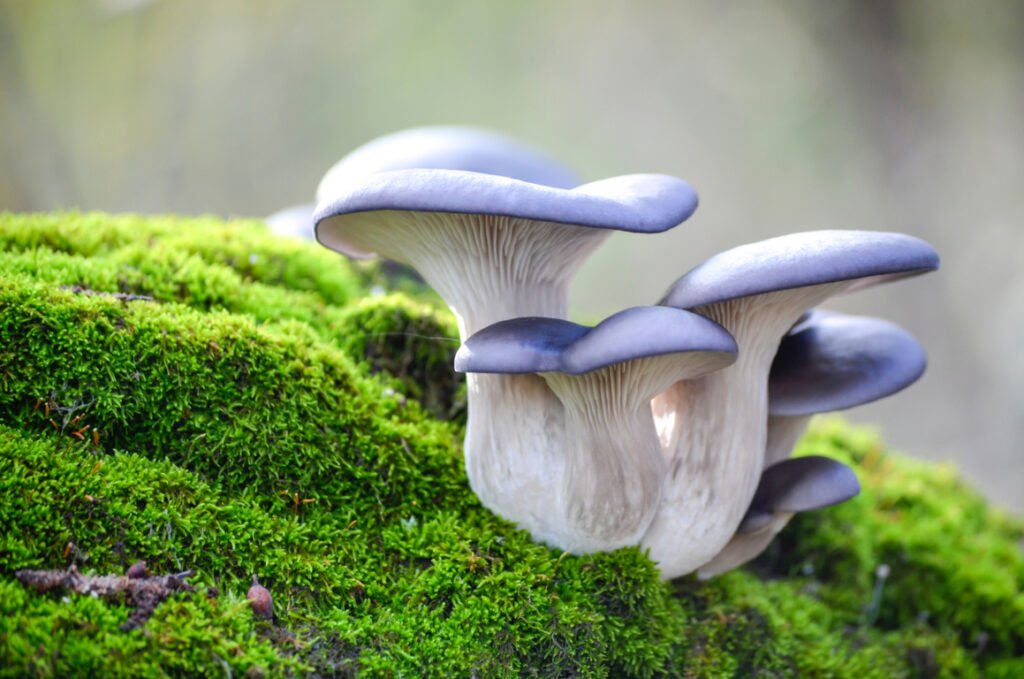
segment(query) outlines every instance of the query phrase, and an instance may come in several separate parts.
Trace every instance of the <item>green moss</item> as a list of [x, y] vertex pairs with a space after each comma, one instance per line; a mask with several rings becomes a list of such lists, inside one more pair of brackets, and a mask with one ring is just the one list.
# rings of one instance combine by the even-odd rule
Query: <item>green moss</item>
[[[397, 294], [363, 297], [383, 270], [362, 270], [312, 244], [271, 237], [256, 222], [74, 215], [0, 216], [0, 526], [0, 674], [19, 676], [305, 673], [386, 675], [785, 676], [1019, 676], [1024, 673], [1023, 525], [987, 505], [947, 467], [916, 463], [884, 450], [875, 435], [834, 420], [817, 424], [800, 449], [845, 459], [859, 471], [865, 492], [847, 505], [798, 517], [763, 557], [749, 567], [702, 584], [691, 578], [661, 584], [652, 563], [637, 549], [577, 558], [544, 548], [478, 505], [461, 467], [460, 382], [449, 370], [454, 334], [450, 315]], [[13, 579], [18, 568], [62, 568], [75, 562], [83, 572], [119, 572], [141, 557], [158, 573], [194, 568], [201, 593], [164, 602], [143, 629], [121, 633], [127, 607], [86, 597], [34, 594]], [[254, 622], [243, 595], [254, 572], [275, 595], [276, 624]], [[201, 586], [217, 586], [221, 595], [207, 599]]]
[[[758, 564], [780, 576], [814, 572], [825, 582], [819, 593], [824, 601], [848, 610], [852, 620], [858, 617], [884, 629], [899, 629], [922, 622], [944, 632], [959, 632], [963, 646], [999, 655], [1024, 655], [1024, 559], [1021, 552], [1024, 533], [1021, 522], [988, 505], [980, 495], [968, 488], [951, 466], [926, 464], [884, 454], [878, 441], [862, 433], [854, 439], [840, 420], [826, 421], [801, 443], [801, 451], [823, 453], [850, 462], [859, 470], [864, 490], [858, 499], [822, 514], [809, 513], [796, 518], [794, 527]], [[883, 581], [878, 576], [879, 566], [889, 571]], [[871, 603], [877, 587], [880, 597], [877, 603]]]
[[14, 581], [0, 581], [0, 638], [4, 643], [5, 656], [0, 676], [79, 676], [132, 677], [154, 675], [156, 669], [162, 674], [199, 676], [230, 669], [254, 677], [270, 672], [276, 675], [305, 669], [299, 661], [281, 654], [254, 624], [247, 600], [232, 596], [212, 600], [201, 594], [169, 600], [158, 607], [155, 614], [147, 623], [145, 633], [126, 634], [118, 630], [127, 617], [124, 607], [111, 606], [91, 597], [75, 597], [65, 600], [35, 595]]
[[405, 395], [417, 400], [432, 414], [442, 419], [454, 419], [464, 424], [466, 411], [464, 379], [452, 370], [455, 353], [459, 345], [457, 327], [450, 313], [411, 301], [402, 294], [365, 298], [350, 306], [334, 329], [338, 346], [350, 356], [363, 359], [371, 373], [380, 373], [395, 378], [394, 386]]
[[213, 218], [184, 219], [167, 217], [65, 213], [33, 216], [28, 220], [16, 214], [0, 213], [0, 250], [12, 251], [42, 249], [88, 257], [103, 257], [134, 246], [149, 252], [154, 261], [166, 256], [165, 251], [171, 251], [173, 257], [191, 253], [207, 263], [228, 266], [246, 279], [299, 291], [313, 292], [329, 303], [344, 304], [359, 292], [360, 281], [368, 278], [378, 280], [379, 276], [372, 267], [366, 275], [359, 275], [341, 258], [323, 248], [313, 246], [302, 240], [276, 237], [258, 220], [237, 220], [226, 222]]

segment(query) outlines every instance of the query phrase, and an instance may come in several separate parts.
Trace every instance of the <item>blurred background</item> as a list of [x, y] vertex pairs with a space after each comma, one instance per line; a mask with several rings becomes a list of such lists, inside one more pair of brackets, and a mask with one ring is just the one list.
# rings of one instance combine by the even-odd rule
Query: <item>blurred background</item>
[[684, 177], [699, 190], [702, 206], [687, 224], [658, 236], [616, 235], [582, 270], [571, 295], [574, 317], [592, 320], [627, 306], [654, 302], [675, 278], [720, 249], [789, 232], [819, 228], [896, 230], [926, 238], [944, 258], [940, 273], [833, 301], [830, 308], [891, 318], [914, 332], [930, 351], [930, 371], [912, 390], [847, 415], [878, 426], [892, 445], [918, 457], [954, 461], [997, 502], [1024, 513], [1024, 50], [1024, 4], [999, 2], [849, 0], [734, 3], [588, 0], [492, 2], [225, 0], [0, 0], [0, 209], [27, 211], [61, 209], [259, 216], [311, 199], [322, 173], [347, 151], [380, 134], [423, 124], [473, 124], [501, 130], [563, 160], [588, 180], [632, 172], [661, 172]]

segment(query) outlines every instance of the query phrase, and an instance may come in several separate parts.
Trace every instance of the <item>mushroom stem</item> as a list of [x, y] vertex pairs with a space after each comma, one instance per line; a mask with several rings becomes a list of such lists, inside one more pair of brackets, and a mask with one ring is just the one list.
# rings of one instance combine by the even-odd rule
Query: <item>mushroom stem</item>
[[789, 458], [797, 443], [803, 435], [811, 419], [812, 415], [797, 415], [791, 416], [769, 415], [767, 425], [767, 434], [765, 452], [765, 467]]
[[706, 580], [742, 565], [750, 561], [762, 553], [771, 541], [787, 524], [795, 514], [791, 512], [780, 512], [772, 514], [766, 523], [749, 532], [740, 532], [735, 534], [726, 547], [709, 562], [704, 564], [698, 569], [697, 573], [699, 580]]
[[760, 479], [767, 436], [767, 379], [780, 338], [805, 311], [850, 285], [844, 281], [727, 300], [696, 308], [697, 312], [722, 325], [735, 338], [740, 351], [733, 365], [699, 379], [680, 381], [652, 400], [652, 407], [668, 470], [660, 508], [641, 543], [650, 550], [651, 558], [657, 561], [665, 579], [689, 573], [714, 557], [729, 541], [743, 517]]
[[467, 380], [469, 410], [464, 450], [466, 470], [470, 485], [484, 506], [525, 528], [544, 542], [554, 544], [557, 531], [551, 511], [553, 485], [564, 475], [564, 458], [556, 443], [564, 437], [565, 415], [563, 406], [542, 378], [534, 374], [494, 374], [468, 373]]
[[651, 396], [661, 391], [679, 370], [678, 356], [660, 356], [621, 363], [581, 375], [545, 372], [541, 375], [565, 407], [564, 433], [561, 446], [565, 464], [557, 494], [557, 509], [563, 534], [557, 537], [557, 543], [564, 549], [576, 553], [610, 550], [638, 542], [652, 519], [660, 500], [664, 464], [649, 405]]

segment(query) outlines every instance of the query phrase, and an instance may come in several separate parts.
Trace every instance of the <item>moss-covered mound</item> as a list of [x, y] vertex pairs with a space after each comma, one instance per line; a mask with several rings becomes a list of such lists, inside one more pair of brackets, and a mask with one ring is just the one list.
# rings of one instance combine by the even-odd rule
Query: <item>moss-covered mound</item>
[[[63, 214], [0, 217], [0, 675], [95, 676], [350, 674], [401, 676], [1024, 676], [1024, 565], [1021, 523], [989, 507], [947, 468], [919, 464], [885, 452], [873, 435], [824, 421], [804, 440], [801, 450], [841, 457], [860, 471], [865, 493], [852, 503], [798, 518], [769, 552], [750, 567], [702, 584], [691, 578], [661, 584], [653, 565], [637, 549], [576, 558], [544, 548], [482, 508], [468, 489], [461, 462], [463, 394], [448, 368], [456, 344], [449, 314], [398, 293], [380, 295], [389, 280], [378, 268], [357, 268], [316, 245], [275, 238], [258, 222]], [[120, 603], [71, 594], [37, 594], [16, 581], [15, 570], [76, 567], [84, 573], [119, 573], [140, 558], [157, 574], [193, 569], [198, 592], [164, 601], [141, 629], [121, 631], [132, 610]], [[244, 595], [254, 573], [273, 592], [276, 620], [256, 620]]]

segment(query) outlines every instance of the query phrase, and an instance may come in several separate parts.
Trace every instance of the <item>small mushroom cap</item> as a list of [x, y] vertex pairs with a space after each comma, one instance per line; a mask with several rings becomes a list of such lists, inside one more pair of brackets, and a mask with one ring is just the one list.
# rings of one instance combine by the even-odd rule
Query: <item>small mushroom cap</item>
[[300, 237], [312, 240], [314, 236], [314, 230], [313, 213], [315, 208], [315, 204], [309, 203], [285, 208], [267, 216], [264, 220], [273, 232], [279, 235]]
[[147, 577], [148, 573], [147, 564], [145, 560], [138, 560], [129, 566], [129, 567], [126, 571], [126, 576], [131, 579], [139, 579]]
[[719, 325], [699, 315], [667, 307], [634, 307], [615, 314], [593, 328], [554, 318], [518, 318], [493, 324], [469, 337], [456, 354], [455, 367], [457, 372], [520, 373], [559, 372], [578, 375], [619, 363], [640, 358], [674, 353], [693, 352], [720, 354], [709, 370], [724, 367], [735, 360], [737, 349], [734, 338]]
[[317, 200], [321, 201], [334, 195], [338, 188], [353, 178], [385, 171], [405, 169], [437, 169], [458, 170], [509, 177], [532, 183], [561, 188], [570, 188], [580, 183], [576, 174], [552, 158], [501, 134], [478, 128], [461, 126], [430, 126], [409, 129], [382, 136], [359, 147], [345, 156], [326, 173], [317, 189]]
[[769, 381], [769, 414], [775, 416], [801, 416], [853, 407], [874, 401], [895, 393], [915, 382], [924, 372], [927, 361], [925, 351], [912, 335], [893, 323], [875, 318], [855, 316], [815, 310], [809, 314], [783, 337], [772, 365]]
[[713, 256], [684, 275], [673, 284], [661, 303], [673, 307], [687, 309], [770, 292], [856, 279], [856, 287], [927, 272], [939, 268], [939, 257], [932, 247], [920, 239], [897, 233], [862, 231], [835, 231], [826, 230], [796, 233], [740, 246]]
[[860, 491], [860, 485], [855, 473], [845, 464], [824, 456], [807, 456], [788, 459], [772, 465], [763, 471], [758, 487], [738, 531], [751, 532], [764, 526], [770, 521], [773, 514], [802, 512], [838, 504], [856, 496]]
[[273, 602], [271, 593], [259, 583], [256, 575], [253, 575], [252, 584], [247, 592], [247, 596], [254, 614], [257, 617], [265, 619], [273, 619]]
[[692, 214], [697, 205], [697, 194], [685, 181], [664, 175], [645, 174], [620, 176], [587, 184], [571, 189], [561, 189], [499, 176], [452, 170], [413, 169], [385, 172], [352, 178], [319, 205], [314, 215], [317, 239], [327, 247], [356, 255], [364, 254], [356, 244], [348, 243], [345, 236], [346, 215], [374, 211], [435, 212], [501, 216], [526, 220], [561, 223], [593, 228], [640, 232], [661, 232], [678, 225]]

